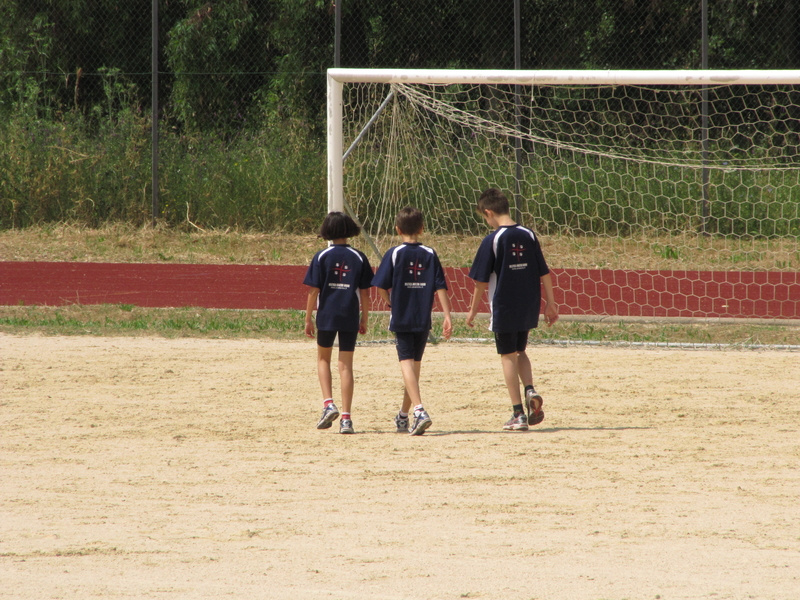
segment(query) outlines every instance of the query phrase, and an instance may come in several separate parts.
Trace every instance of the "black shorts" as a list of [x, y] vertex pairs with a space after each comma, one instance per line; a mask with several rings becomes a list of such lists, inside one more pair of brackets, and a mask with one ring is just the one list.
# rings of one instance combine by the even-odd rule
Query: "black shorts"
[[495, 332], [495, 341], [498, 354], [502, 355], [525, 351], [528, 339], [529, 330], [517, 332], [505, 332], [499, 333]]
[[355, 348], [358, 333], [357, 331], [351, 332], [323, 330], [318, 330], [317, 335], [317, 344], [321, 347], [326, 348], [330, 348], [333, 346], [337, 333], [339, 337], [339, 352], [353, 352]]
[[397, 353], [400, 361], [407, 360], [421, 361], [426, 347], [429, 331], [421, 332], [395, 332]]

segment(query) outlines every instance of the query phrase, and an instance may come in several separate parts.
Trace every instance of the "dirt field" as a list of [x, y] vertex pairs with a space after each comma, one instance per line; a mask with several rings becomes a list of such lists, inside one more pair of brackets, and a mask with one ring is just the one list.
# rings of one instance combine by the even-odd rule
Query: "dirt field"
[[400, 377], [393, 346], [358, 347], [356, 354], [355, 436], [314, 429], [320, 410], [313, 343], [230, 340], [16, 336], [0, 335], [0, 597], [18, 600], [112, 598], [344, 599], [460, 599], [558, 600], [727, 598], [792, 599], [800, 595], [800, 426], [797, 353], [533, 347], [531, 351], [545, 403], [546, 421], [527, 434], [500, 431], [510, 412], [493, 346], [448, 343], [428, 348], [422, 370], [423, 398], [435, 423], [422, 438], [395, 434], [391, 421], [400, 400]]

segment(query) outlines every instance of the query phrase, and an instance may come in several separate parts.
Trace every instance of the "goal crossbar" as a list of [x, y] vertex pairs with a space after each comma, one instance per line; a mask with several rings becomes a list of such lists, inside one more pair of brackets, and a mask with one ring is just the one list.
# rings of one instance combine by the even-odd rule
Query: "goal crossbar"
[[423, 83], [458, 84], [481, 83], [515, 85], [557, 85], [561, 84], [578, 85], [672, 85], [795, 84], [800, 83], [800, 70], [482, 70], [460, 69], [354, 69], [334, 68], [328, 70], [328, 76], [336, 82], [393, 83]]

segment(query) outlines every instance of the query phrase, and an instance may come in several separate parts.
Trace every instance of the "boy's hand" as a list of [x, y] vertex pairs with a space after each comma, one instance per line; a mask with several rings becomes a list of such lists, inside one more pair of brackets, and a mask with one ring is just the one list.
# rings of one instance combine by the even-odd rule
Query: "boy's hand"
[[314, 338], [314, 325], [312, 321], [306, 321], [305, 326], [305, 335], [310, 338]]
[[443, 328], [443, 336], [446, 340], [450, 339], [452, 332], [452, 323], [451, 319], [449, 315], [444, 317]]
[[553, 302], [547, 302], [545, 308], [544, 314], [546, 323], [550, 327], [557, 322], [559, 318], [558, 311], [558, 305]]
[[359, 325], [359, 330], [358, 330], [361, 335], [366, 334], [367, 330], [367, 320], [366, 318], [362, 318]]
[[474, 325], [473, 324], [475, 318], [478, 313], [480, 305], [480, 301], [488, 287], [488, 283], [475, 281], [475, 285], [469, 311], [466, 319], [466, 323], [471, 329]]

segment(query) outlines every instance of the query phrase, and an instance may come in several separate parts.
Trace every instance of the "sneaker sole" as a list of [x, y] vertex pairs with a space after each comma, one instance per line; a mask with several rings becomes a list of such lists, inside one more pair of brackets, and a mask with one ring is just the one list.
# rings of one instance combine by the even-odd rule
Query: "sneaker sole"
[[427, 420], [419, 424], [414, 430], [409, 432], [410, 435], [423, 435], [427, 429], [431, 426], [433, 420]]
[[354, 434], [354, 429], [340, 429], [340, 434]]
[[326, 416], [326, 418], [321, 420], [317, 425], [317, 429], [327, 429], [331, 427], [333, 422], [338, 418], [340, 413], [336, 412]]
[[[528, 425], [535, 425], [542, 422], [544, 415], [542, 408], [543, 404], [543, 400], [540, 395], [536, 394], [529, 400], [526, 395], [525, 401], [528, 412]], [[535, 407], [535, 402], [530, 401], [538, 398], [538, 412]]]

